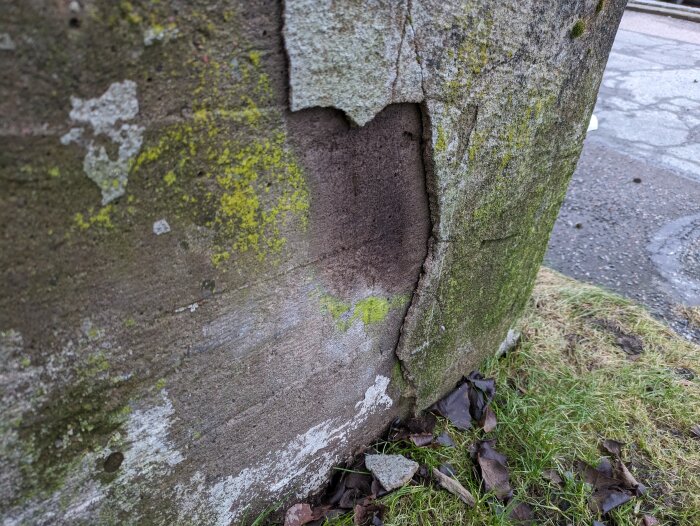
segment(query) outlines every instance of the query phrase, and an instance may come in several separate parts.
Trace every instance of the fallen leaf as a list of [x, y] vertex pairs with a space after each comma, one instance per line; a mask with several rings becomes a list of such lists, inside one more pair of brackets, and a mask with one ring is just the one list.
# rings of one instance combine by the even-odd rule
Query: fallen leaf
[[390, 430], [389, 435], [389, 440], [394, 441], [405, 440], [409, 439], [414, 435], [423, 435], [432, 434], [436, 424], [436, 416], [429, 412], [427, 412], [419, 417], [411, 419], [405, 422], [400, 421], [394, 424]]
[[344, 509], [353, 509], [358, 502], [364, 499], [366, 495], [363, 495], [361, 491], [356, 488], [350, 488], [345, 491], [340, 500], [337, 504], [338, 507]]
[[692, 426], [690, 430], [691, 434], [694, 435], [695, 438], [700, 438], [700, 424], [696, 424]]
[[624, 444], [625, 443], [610, 439], [604, 439], [601, 445], [601, 449], [606, 452], [618, 458], [621, 456], [621, 449]]
[[556, 469], [549, 469], [542, 472], [542, 477], [556, 485], [561, 485], [563, 482], [563, 480]]
[[418, 447], [424, 447], [432, 444], [434, 438], [432, 433], [422, 433], [420, 434], [413, 434], [409, 436], [410, 440]]
[[440, 445], [444, 447], [455, 447], [455, 444], [453, 440], [449, 434], [446, 431], [442, 433], [437, 437], [436, 442]]
[[644, 515], [642, 521], [643, 526], [658, 526], [660, 523], [656, 518], [650, 515]]
[[356, 526], [383, 526], [383, 519], [386, 509], [384, 505], [374, 502], [368, 502], [363, 504], [359, 504], [354, 507], [354, 511], [353, 524]]
[[600, 490], [594, 491], [591, 497], [590, 506], [591, 510], [602, 514], [606, 514], [613, 509], [631, 500], [632, 496], [629, 492], [611, 488], [605, 488]]
[[470, 412], [473, 419], [480, 423], [484, 418], [484, 414], [489, 404], [495, 396], [495, 380], [491, 378], [487, 379], [482, 376], [479, 372], [473, 371], [467, 376], [466, 380], [470, 387], [469, 392]]
[[497, 421], [496, 416], [490, 406], [487, 406], [482, 419], [479, 423], [485, 432], [488, 433], [494, 430], [497, 425]]
[[448, 476], [452, 477], [456, 477], [456, 471], [452, 465], [448, 463], [442, 463], [438, 469], [440, 472]]
[[306, 503], [297, 503], [290, 507], [285, 514], [284, 526], [301, 526], [317, 519], [316, 518], [310, 505]]
[[449, 492], [456, 496], [466, 504], [471, 507], [475, 506], [476, 501], [472, 494], [465, 488], [454, 478], [446, 474], [435, 468], [433, 468], [432, 472], [435, 479], [437, 480], [438, 484]]
[[615, 338], [614, 344], [621, 348], [627, 355], [636, 355], [641, 354], [644, 350], [643, 343], [640, 337], [634, 334], [625, 332], [618, 324], [610, 320], [602, 319], [594, 319], [593, 324], [606, 330], [613, 334]]
[[531, 507], [528, 504], [520, 502], [513, 509], [510, 514], [510, 518], [514, 523], [519, 524], [527, 525], [532, 524], [533, 518], [533, 512]]
[[623, 462], [618, 459], [615, 468], [618, 475], [623, 481], [626, 486], [633, 489], [637, 495], [643, 495], [646, 491], [646, 487], [642, 484], [638, 482], [625, 465]]
[[493, 447], [495, 440], [480, 441], [477, 446], [477, 461], [480, 468], [482, 478], [487, 491], [493, 491], [496, 496], [499, 500], [503, 500], [511, 496], [512, 492], [509, 482], [509, 473], [506, 457], [496, 451]]
[[[581, 461], [576, 461], [576, 466], [584, 481], [592, 486], [593, 491], [589, 500], [589, 506], [592, 511], [604, 514], [632, 499], [635, 493], [639, 496], [646, 491], [645, 487], [636, 480], [619, 458], [615, 458], [615, 465], [611, 464], [609, 459], [603, 458], [595, 469]], [[617, 449], [614, 444], [608, 444], [613, 450]]]
[[458, 387], [434, 405], [431, 409], [447, 419], [457, 428], [463, 430], [469, 430], [472, 426], [472, 420], [470, 412], [469, 387], [466, 383], [461, 383]]

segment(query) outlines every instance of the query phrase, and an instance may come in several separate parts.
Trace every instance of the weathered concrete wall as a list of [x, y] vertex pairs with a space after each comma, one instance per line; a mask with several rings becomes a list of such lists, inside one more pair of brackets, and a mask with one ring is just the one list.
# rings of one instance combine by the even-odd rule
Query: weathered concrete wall
[[381, 2], [224, 1], [7, 0], [0, 7], [0, 131], [4, 145], [0, 153], [0, 400], [0, 510], [5, 524], [241, 523], [270, 501], [308, 493], [322, 485], [331, 467], [378, 434], [396, 416], [427, 406], [498, 345], [525, 300], [576, 159], [623, 2], [562, 1], [496, 3], [477, 0]]

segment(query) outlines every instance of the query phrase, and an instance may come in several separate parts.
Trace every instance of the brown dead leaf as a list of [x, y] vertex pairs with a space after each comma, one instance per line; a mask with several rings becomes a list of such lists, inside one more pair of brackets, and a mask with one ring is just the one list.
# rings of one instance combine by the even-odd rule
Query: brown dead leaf
[[660, 523], [654, 516], [644, 514], [642, 521], [642, 525], [645, 526], [658, 526], [661, 524]]
[[[647, 489], [635, 479], [619, 458], [615, 458], [615, 465], [611, 464], [609, 459], [605, 458], [594, 468], [580, 461], [576, 461], [576, 467], [585, 482], [591, 485], [593, 489], [589, 502], [589, 506], [592, 511], [604, 514], [632, 499], [635, 494], [640, 495]], [[608, 444], [611, 449], [616, 450], [616, 445]]]
[[438, 484], [449, 492], [456, 496], [466, 504], [471, 507], [475, 506], [476, 501], [472, 494], [465, 488], [457, 480], [435, 468], [433, 468], [432, 473]]
[[624, 443], [615, 440], [609, 439], [604, 439], [601, 445], [601, 449], [602, 451], [612, 455], [618, 459], [621, 455], [621, 450]]
[[696, 424], [691, 427], [690, 431], [693, 436], [700, 439], [700, 424]]
[[375, 502], [364, 502], [366, 503], [359, 504], [354, 507], [354, 511], [353, 524], [356, 526], [383, 526], [383, 519], [386, 509], [386, 508], [383, 504]]
[[482, 420], [479, 423], [485, 432], [488, 433], [492, 431], [496, 428], [497, 422], [496, 415], [489, 405], [485, 410]]
[[284, 526], [301, 526], [317, 519], [316, 518], [310, 505], [306, 503], [297, 503], [290, 507], [285, 514]]
[[556, 485], [560, 485], [563, 484], [563, 480], [556, 469], [549, 469], [542, 472], [542, 477]]
[[644, 350], [643, 343], [640, 337], [634, 334], [624, 331], [615, 321], [604, 319], [594, 319], [593, 324], [610, 332], [615, 338], [614, 343], [628, 355], [636, 355], [641, 354]]
[[605, 514], [617, 507], [631, 500], [632, 496], [629, 492], [611, 488], [605, 488], [600, 490], [594, 491], [591, 497], [590, 506], [591, 510], [598, 513]]
[[418, 447], [424, 447], [432, 444], [434, 438], [432, 433], [422, 433], [420, 434], [413, 434], [409, 436], [410, 440]]
[[482, 478], [487, 491], [493, 491], [497, 498], [502, 501], [508, 498], [512, 495], [512, 490], [509, 484], [509, 471], [507, 465], [507, 458], [492, 448], [496, 440], [489, 440], [485, 441], [480, 441], [477, 445], [476, 455]]
[[482, 374], [476, 371], [472, 371], [468, 376], [466, 380], [470, 387], [469, 391], [470, 411], [472, 418], [478, 422], [483, 422], [487, 408], [495, 395], [495, 380], [492, 378], [484, 378]]
[[463, 430], [469, 430], [472, 426], [472, 420], [470, 412], [469, 387], [466, 383], [461, 383], [458, 387], [434, 405], [431, 409], [447, 419], [457, 428]]
[[438, 436], [436, 440], [437, 444], [444, 447], [455, 447], [455, 444], [453, 440], [449, 434], [445, 431]]
[[533, 518], [533, 512], [531, 507], [528, 504], [520, 502], [513, 509], [510, 514], [510, 519], [516, 524], [524, 525], [528, 525], [532, 524]]

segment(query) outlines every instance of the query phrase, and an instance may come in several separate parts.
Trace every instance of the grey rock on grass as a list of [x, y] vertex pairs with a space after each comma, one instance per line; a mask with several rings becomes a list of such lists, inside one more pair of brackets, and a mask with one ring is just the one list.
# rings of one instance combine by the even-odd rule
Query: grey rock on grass
[[419, 464], [401, 455], [366, 455], [365, 459], [365, 463], [367, 467], [374, 475], [388, 492], [401, 487], [408, 483], [419, 468]]

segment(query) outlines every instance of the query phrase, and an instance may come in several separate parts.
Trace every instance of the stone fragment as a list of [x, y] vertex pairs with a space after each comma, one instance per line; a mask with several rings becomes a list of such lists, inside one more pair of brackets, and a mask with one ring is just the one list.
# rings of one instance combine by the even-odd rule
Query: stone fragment
[[13, 51], [17, 48], [11, 36], [7, 33], [0, 33], [0, 50], [5, 51]]
[[401, 455], [366, 455], [365, 459], [365, 463], [367, 467], [379, 481], [388, 492], [401, 487], [408, 483], [419, 468], [419, 464]]
[[168, 223], [165, 219], [161, 219], [153, 222], [153, 233], [156, 235], [161, 235], [167, 233], [171, 231], [170, 225]]

